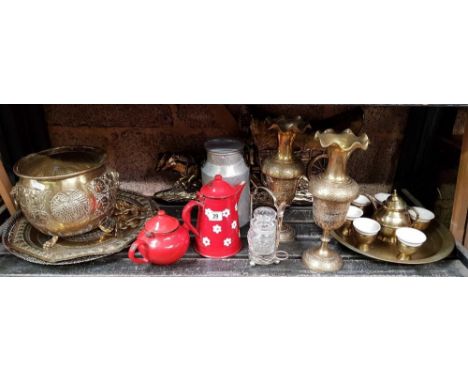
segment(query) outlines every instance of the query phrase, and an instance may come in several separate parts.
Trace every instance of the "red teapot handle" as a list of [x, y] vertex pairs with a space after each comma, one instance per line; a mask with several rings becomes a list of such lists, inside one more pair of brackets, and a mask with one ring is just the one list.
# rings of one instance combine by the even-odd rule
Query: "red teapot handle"
[[145, 264], [149, 262], [144, 256], [141, 252], [140, 252], [142, 256], [141, 258], [135, 256], [135, 252], [137, 251], [139, 246], [146, 246], [146, 243], [138, 242], [140, 241], [135, 241], [130, 247], [128, 254], [128, 256], [134, 263], [139, 264]]
[[183, 209], [182, 214], [182, 219], [186, 228], [194, 233], [196, 237], [199, 237], [199, 233], [197, 229], [191, 224], [191, 212], [194, 207], [196, 207], [203, 208], [203, 204], [200, 202], [196, 200], [192, 200], [187, 203]]

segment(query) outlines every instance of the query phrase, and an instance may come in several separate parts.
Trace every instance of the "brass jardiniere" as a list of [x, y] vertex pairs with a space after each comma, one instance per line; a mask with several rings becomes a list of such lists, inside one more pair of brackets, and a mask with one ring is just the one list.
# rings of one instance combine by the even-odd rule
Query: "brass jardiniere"
[[356, 198], [359, 193], [359, 185], [346, 174], [347, 161], [355, 149], [367, 150], [369, 139], [365, 133], [358, 137], [349, 129], [339, 133], [329, 128], [322, 133], [316, 132], [314, 139], [319, 141], [321, 146], [327, 149], [328, 163], [326, 171], [310, 178], [309, 189], [313, 196], [313, 214], [315, 223], [323, 229], [320, 247], [307, 249], [303, 255], [303, 261], [309, 269], [319, 272], [331, 272], [340, 270], [343, 264], [340, 255], [327, 246], [330, 240], [330, 231], [338, 228], [345, 222], [348, 209], [352, 200]]
[[111, 215], [115, 205], [119, 180], [118, 173], [106, 167], [107, 157], [104, 151], [98, 148], [83, 146], [67, 146], [54, 148], [29, 155], [23, 158], [15, 165], [14, 170], [19, 179], [12, 191], [14, 198], [28, 221], [42, 233], [53, 236], [52, 240], [46, 245], [54, 245], [58, 237], [67, 237], [88, 232], [98, 227], [102, 220]]

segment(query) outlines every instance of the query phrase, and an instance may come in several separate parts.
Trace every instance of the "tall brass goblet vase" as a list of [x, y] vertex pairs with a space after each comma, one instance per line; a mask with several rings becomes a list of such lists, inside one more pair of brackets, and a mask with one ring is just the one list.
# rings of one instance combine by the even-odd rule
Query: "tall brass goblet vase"
[[303, 254], [303, 261], [308, 268], [317, 272], [332, 272], [340, 270], [343, 264], [342, 257], [328, 246], [330, 239], [330, 231], [338, 228], [344, 224], [350, 203], [359, 195], [359, 186], [353, 179], [348, 176], [346, 171], [348, 159], [356, 149], [367, 150], [369, 139], [365, 133], [358, 137], [349, 129], [339, 133], [329, 128], [322, 133], [316, 132], [314, 137], [322, 147], [327, 149], [328, 163], [326, 170], [322, 173], [312, 177], [309, 182], [309, 190], [313, 196], [313, 214], [315, 223], [323, 229], [321, 244], [318, 248], [309, 248]]
[[[278, 152], [272, 156], [265, 159], [261, 168], [262, 173], [265, 175], [267, 186], [275, 196], [278, 210], [278, 215], [281, 219], [286, 208], [290, 205], [295, 196], [299, 179], [305, 174], [305, 169], [303, 163], [293, 155], [293, 143], [297, 133], [302, 133], [309, 127], [300, 116], [293, 118], [281, 117], [266, 123], [271, 123], [270, 129], [274, 129], [278, 131]], [[295, 230], [290, 225], [283, 223], [280, 232], [280, 242], [289, 242], [294, 240], [295, 236]]]

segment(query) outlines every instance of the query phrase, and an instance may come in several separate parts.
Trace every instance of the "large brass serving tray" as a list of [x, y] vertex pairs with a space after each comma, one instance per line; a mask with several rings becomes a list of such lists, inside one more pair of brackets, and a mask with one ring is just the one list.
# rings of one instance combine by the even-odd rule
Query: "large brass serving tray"
[[425, 243], [413, 254], [411, 260], [400, 260], [397, 258], [398, 252], [397, 246], [385, 243], [377, 239], [373, 244], [369, 245], [368, 250], [362, 250], [358, 248], [352, 232], [348, 237], [343, 236], [340, 230], [332, 231], [332, 236], [340, 243], [353, 251], [368, 257], [375, 259], [393, 263], [406, 264], [413, 265], [430, 263], [438, 261], [450, 255], [455, 247], [454, 238], [448, 229], [435, 220], [425, 232], [427, 239]]
[[60, 238], [52, 248], [45, 250], [42, 245], [51, 238], [37, 230], [29, 223], [20, 211], [15, 214], [9, 220], [3, 234], [3, 244], [8, 251], [18, 257], [30, 262], [45, 265], [67, 265], [91, 261], [114, 254], [128, 247], [142, 229], [147, 218], [154, 214], [156, 207], [151, 200], [143, 196], [130, 192], [119, 190], [117, 199], [139, 208], [144, 215], [135, 227], [119, 230], [116, 235], [114, 233], [106, 234], [99, 229], [83, 234], [65, 238]]

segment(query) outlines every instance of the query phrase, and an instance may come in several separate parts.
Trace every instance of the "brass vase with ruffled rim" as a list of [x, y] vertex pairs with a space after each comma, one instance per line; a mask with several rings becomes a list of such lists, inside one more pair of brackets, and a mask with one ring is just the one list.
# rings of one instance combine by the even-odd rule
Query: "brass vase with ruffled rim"
[[314, 176], [309, 181], [309, 190], [313, 196], [313, 214], [315, 223], [323, 229], [321, 244], [318, 248], [309, 248], [303, 254], [303, 261], [309, 269], [319, 272], [333, 272], [342, 269], [343, 261], [339, 254], [328, 246], [330, 239], [330, 231], [337, 229], [343, 225], [346, 219], [346, 215], [351, 202], [359, 195], [359, 185], [347, 175], [347, 161], [355, 149], [367, 149], [369, 142], [367, 135], [363, 134], [357, 137], [349, 128], [340, 133], [336, 132], [332, 129], [328, 129], [321, 133], [317, 131], [314, 138], [319, 141], [320, 145], [327, 150], [328, 164], [324, 172]]
[[[277, 200], [278, 210], [278, 216], [282, 217], [287, 206], [291, 204], [295, 196], [299, 179], [305, 174], [305, 169], [303, 163], [293, 155], [293, 143], [295, 138], [298, 133], [302, 133], [309, 127], [300, 116], [293, 118], [287, 118], [282, 116], [273, 120], [267, 120], [266, 123], [270, 125], [269, 129], [273, 129], [278, 131], [278, 149], [275, 154], [265, 159], [262, 165], [261, 170], [265, 177], [267, 186], [272, 192]], [[283, 223], [280, 232], [280, 242], [289, 242], [294, 240], [295, 236], [295, 232], [294, 228], [287, 224]]]

